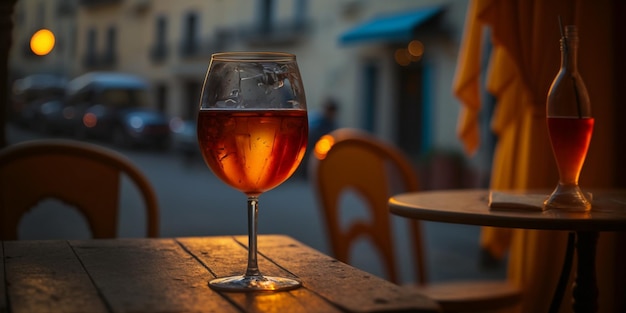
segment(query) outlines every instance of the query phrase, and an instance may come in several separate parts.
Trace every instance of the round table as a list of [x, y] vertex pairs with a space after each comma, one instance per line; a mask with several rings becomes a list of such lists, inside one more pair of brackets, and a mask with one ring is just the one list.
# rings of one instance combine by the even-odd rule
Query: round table
[[[441, 222], [513, 228], [552, 230], [561, 230], [575, 232], [578, 266], [573, 296], [573, 312], [597, 312], [597, 286], [595, 272], [595, 255], [598, 231], [626, 231], [626, 190], [593, 190], [592, 210], [588, 213], [571, 213], [551, 210], [545, 211], [540, 208], [542, 201], [551, 191], [501, 192], [496, 193], [512, 196], [516, 202], [509, 207], [501, 203], [498, 209], [490, 207], [490, 191], [486, 189], [471, 189], [469, 190], [446, 190], [406, 193], [393, 196], [389, 199], [390, 210], [393, 214], [416, 219]], [[528, 204], [525, 209], [520, 209], [516, 204]], [[558, 288], [555, 297], [563, 291]]]

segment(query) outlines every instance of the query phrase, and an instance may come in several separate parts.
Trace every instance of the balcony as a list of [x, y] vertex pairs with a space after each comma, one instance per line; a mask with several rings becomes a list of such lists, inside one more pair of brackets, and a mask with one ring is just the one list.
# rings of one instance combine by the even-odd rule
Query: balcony
[[200, 50], [199, 46], [198, 41], [192, 40], [185, 40], [181, 42], [179, 50], [181, 57], [186, 58], [193, 57], [199, 54]]
[[208, 57], [213, 53], [224, 50], [236, 35], [236, 31], [228, 29], [217, 29], [211, 37], [205, 40], [187, 41], [182, 41], [180, 47], [180, 54], [182, 58]]
[[103, 54], [91, 53], [87, 53], [83, 58], [83, 67], [94, 70], [95, 69], [105, 69], [114, 67], [117, 63], [117, 55], [112, 52], [101, 53]]
[[120, 4], [124, 1], [120, 0], [79, 0], [79, 5], [90, 8], [102, 5]]
[[242, 27], [239, 32], [240, 38], [250, 45], [282, 45], [295, 44], [304, 38], [309, 32], [309, 22], [305, 20], [297, 20], [295, 21], [286, 21], [263, 25], [256, 24], [251, 26]]
[[84, 56], [83, 61], [83, 66], [87, 68], [93, 68], [97, 67], [98, 63], [97, 56], [94, 54], [96, 53], [88, 53]]
[[117, 54], [112, 51], [108, 51], [102, 55], [101, 56], [99, 60], [99, 65], [103, 67], [112, 67], [116, 65], [117, 63]]
[[59, 2], [58, 3], [56, 7], [56, 12], [57, 16], [62, 17], [70, 17], [75, 15], [76, 11], [76, 4], [70, 0], [63, 0]]
[[151, 60], [155, 63], [162, 62], [166, 60], [168, 56], [168, 46], [164, 43], [157, 43], [150, 49], [149, 56]]

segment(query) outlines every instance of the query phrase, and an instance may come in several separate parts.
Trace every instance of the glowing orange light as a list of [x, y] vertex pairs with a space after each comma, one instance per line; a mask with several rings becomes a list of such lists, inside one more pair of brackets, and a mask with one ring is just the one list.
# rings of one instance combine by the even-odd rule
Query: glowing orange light
[[414, 40], [410, 42], [408, 46], [408, 50], [409, 54], [415, 57], [420, 57], [423, 55], [424, 51], [424, 47], [423, 43], [417, 40]]
[[41, 29], [36, 32], [32, 35], [30, 42], [30, 47], [33, 52], [37, 55], [41, 56], [46, 55], [54, 48], [55, 42], [55, 36], [50, 30], [46, 29]]
[[407, 49], [397, 49], [394, 54], [394, 58], [397, 64], [401, 65], [402, 66], [408, 66], [411, 62]]
[[91, 113], [86, 113], [83, 117], [83, 123], [86, 127], [91, 128], [96, 126], [97, 122], [97, 118], [95, 114]]
[[316, 143], [314, 149], [314, 154], [317, 158], [321, 160], [325, 158], [328, 152], [333, 145], [334, 143], [334, 139], [332, 136], [328, 135], [323, 135]]

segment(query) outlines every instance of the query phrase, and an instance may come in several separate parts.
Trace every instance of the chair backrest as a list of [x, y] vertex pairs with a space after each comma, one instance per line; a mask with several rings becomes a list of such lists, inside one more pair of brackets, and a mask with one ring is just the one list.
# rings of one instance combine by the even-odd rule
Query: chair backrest
[[[388, 207], [388, 200], [391, 195], [392, 186], [401, 188], [398, 192], [416, 191], [418, 187], [417, 174], [406, 156], [397, 148], [367, 133], [354, 129], [342, 128], [322, 137], [316, 144], [309, 164], [312, 181], [318, 195], [329, 236], [331, 248], [335, 258], [350, 264], [350, 253], [352, 245], [359, 239], [364, 238], [371, 242], [380, 255], [389, 280], [395, 283], [399, 282], [391, 225], [391, 218]], [[368, 222], [360, 219], [349, 222], [343, 230], [340, 218], [340, 197], [348, 190], [358, 193], [367, 203], [370, 216]], [[421, 230], [419, 221], [407, 219], [415, 264], [416, 283], [423, 284], [427, 281], [424, 259]], [[399, 182], [403, 186], [396, 186]]]
[[146, 210], [147, 226], [147, 237], [158, 237], [158, 207], [155, 192], [147, 179], [132, 162], [122, 155], [108, 148], [71, 140], [57, 139], [45, 139], [17, 143], [0, 150], [0, 237], [4, 240], [17, 240], [18, 227], [21, 217], [40, 201], [49, 198], [58, 199], [78, 209], [87, 220], [93, 238], [113, 238], [117, 236], [117, 225], [121, 179], [124, 174], [136, 185], [143, 198]]

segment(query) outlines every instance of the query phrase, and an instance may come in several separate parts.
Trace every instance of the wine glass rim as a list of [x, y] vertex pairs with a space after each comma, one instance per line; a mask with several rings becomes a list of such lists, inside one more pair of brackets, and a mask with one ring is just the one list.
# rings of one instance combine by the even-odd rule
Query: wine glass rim
[[295, 60], [296, 56], [294, 54], [282, 52], [220, 52], [212, 54], [211, 59], [214, 60], [230, 62], [257, 62], [270, 61], [274, 62], [287, 61], [291, 61]]

